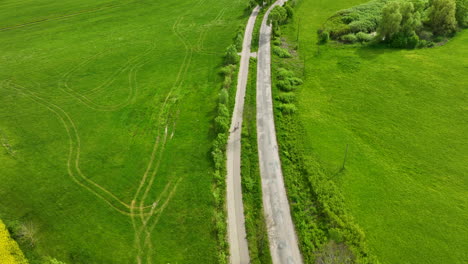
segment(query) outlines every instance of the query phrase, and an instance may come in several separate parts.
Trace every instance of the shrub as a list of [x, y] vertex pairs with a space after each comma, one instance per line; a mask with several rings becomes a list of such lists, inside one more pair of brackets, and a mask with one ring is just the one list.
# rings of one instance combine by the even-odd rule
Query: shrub
[[290, 77], [292, 78], [288, 78], [288, 79], [291, 84], [296, 86], [299, 85], [303, 84], [303, 80], [297, 77]]
[[227, 48], [225, 55], [225, 63], [226, 65], [233, 64], [237, 64], [239, 60], [239, 55], [238, 55], [236, 46], [233, 44]]
[[377, 25], [374, 21], [370, 20], [357, 20], [359, 21], [354, 21], [349, 24], [349, 26], [352, 32], [371, 32], [375, 29]]
[[225, 66], [220, 69], [220, 74], [224, 76], [232, 76], [234, 74], [236, 67], [236, 65], [232, 64]]
[[290, 58], [291, 56], [291, 54], [287, 50], [282, 48], [278, 46], [274, 46], [273, 49], [273, 53], [280, 57], [281, 58]]
[[441, 36], [436, 36], [438, 37], [435, 37], [433, 41], [436, 43], [441, 42], [445, 40], [445, 37]]
[[286, 93], [281, 93], [275, 98], [279, 101], [283, 103], [291, 103], [295, 101], [296, 99], [296, 97], [294, 93], [290, 92]]
[[284, 68], [278, 68], [277, 73], [277, 79], [280, 80], [285, 80], [291, 77], [293, 77], [293, 72], [288, 70]]
[[291, 83], [289, 80], [282, 80], [277, 82], [277, 86], [280, 90], [288, 92], [291, 91], [293, 91], [295, 88]]
[[374, 37], [370, 34], [367, 34], [363, 32], [358, 32], [357, 34], [356, 32], [356, 37], [359, 42], [368, 42], [372, 40], [373, 38]]
[[426, 30], [422, 31], [419, 33], [419, 37], [421, 40], [425, 40], [428, 41], [432, 39], [433, 35], [433, 33], [429, 31], [424, 31]]
[[216, 132], [221, 133], [229, 130], [229, 117], [219, 116], [215, 118], [215, 128]]
[[226, 89], [230, 88], [232, 83], [232, 79], [231, 76], [227, 75], [229, 76], [225, 76], [223, 83], [223, 88]]
[[227, 90], [226, 89], [222, 89], [219, 95], [219, 103], [221, 104], [225, 104], [227, 105], [229, 101], [229, 95]]
[[328, 42], [330, 38], [330, 35], [328, 31], [321, 31], [323, 32], [319, 33], [319, 43], [324, 44]]
[[225, 104], [219, 104], [218, 107], [218, 116], [229, 117], [229, 113], [228, 109]]
[[288, 103], [286, 104], [279, 104], [277, 108], [284, 114], [292, 114], [296, 112], [297, 110], [296, 106], [294, 104]]
[[345, 35], [341, 37], [341, 40], [345, 43], [349, 43], [351, 44], [356, 42], [357, 40], [357, 38], [355, 34], [351, 33], [346, 35]]
[[280, 38], [274, 38], [272, 42], [272, 44], [276, 46], [280, 46], [281, 44], [281, 42]]

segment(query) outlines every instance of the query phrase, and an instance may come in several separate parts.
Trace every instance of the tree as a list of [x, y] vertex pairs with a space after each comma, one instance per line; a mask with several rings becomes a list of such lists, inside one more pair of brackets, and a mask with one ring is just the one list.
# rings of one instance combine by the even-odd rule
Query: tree
[[435, 35], [446, 35], [452, 33], [456, 30], [457, 26], [457, 22], [455, 17], [456, 9], [456, 5], [455, 0], [432, 0], [431, 5], [429, 9], [429, 23]]
[[382, 11], [382, 18], [379, 26], [377, 31], [380, 39], [387, 41], [391, 40], [392, 36], [398, 32], [399, 32], [402, 19], [402, 16], [400, 12], [400, 6], [398, 2], [388, 2], [384, 7]]
[[400, 5], [400, 11], [402, 18], [400, 26], [400, 30], [404, 35], [409, 36], [414, 35], [417, 30], [422, 26], [421, 20], [419, 11], [415, 11], [415, 9], [413, 3], [409, 2], [401, 2]]
[[278, 24], [282, 24], [286, 22], [288, 18], [288, 14], [286, 9], [284, 7], [280, 6], [275, 6], [271, 11], [269, 15], [269, 21], [274, 24], [276, 23]]
[[460, 27], [468, 27], [468, 0], [457, 0], [456, 3], [456, 19]]
[[292, 19], [294, 15], [294, 9], [290, 6], [289, 2], [286, 2], [284, 5], [285, 11], [286, 9], [287, 17], [288, 19]]
[[236, 64], [239, 60], [239, 55], [238, 55], [236, 46], [233, 44], [228, 47], [225, 54], [225, 64], [227, 65], [232, 64]]

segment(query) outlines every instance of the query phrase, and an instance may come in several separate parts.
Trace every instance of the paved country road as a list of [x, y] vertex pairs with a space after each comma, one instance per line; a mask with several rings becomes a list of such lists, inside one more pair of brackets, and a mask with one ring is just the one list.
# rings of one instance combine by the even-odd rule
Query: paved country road
[[282, 173], [278, 150], [274, 121], [271, 87], [271, 52], [270, 43], [272, 28], [267, 23], [269, 13], [275, 6], [284, 4], [285, 0], [278, 0], [268, 9], [261, 24], [259, 48], [257, 60], [257, 126], [258, 146], [262, 187], [263, 203], [270, 244], [270, 248], [273, 264], [300, 264], [302, 261], [298, 245], [297, 238], [291, 216]]
[[241, 166], [241, 133], [245, 93], [248, 76], [249, 64], [251, 54], [250, 49], [254, 25], [260, 8], [257, 6], [253, 11], [249, 19], [245, 30], [237, 86], [236, 98], [230, 131], [230, 135], [227, 147], [227, 198], [228, 220], [228, 233], [230, 249], [230, 264], [248, 264], [250, 261], [246, 236], [241, 184], [241, 176], [240, 172]]

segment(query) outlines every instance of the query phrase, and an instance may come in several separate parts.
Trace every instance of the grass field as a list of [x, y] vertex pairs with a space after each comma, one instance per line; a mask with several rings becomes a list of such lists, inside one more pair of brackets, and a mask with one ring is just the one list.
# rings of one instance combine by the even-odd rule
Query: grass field
[[8, 222], [32, 223], [37, 229], [38, 243], [33, 247], [21, 246], [33, 263], [41, 256], [51, 256], [68, 263], [134, 263], [139, 259], [144, 263], [216, 263], [216, 238], [212, 221], [214, 202], [211, 192], [212, 166], [209, 153], [213, 135], [211, 126], [221, 79], [217, 71], [222, 62], [222, 55], [226, 47], [232, 43], [233, 32], [246, 20], [244, 13], [245, 1], [209, 0], [157, 1], [12, 1], [0, 2], [0, 129], [0, 218]]
[[[467, 103], [468, 31], [460, 33], [444, 46], [429, 49], [413, 50], [403, 50], [350, 46], [330, 43], [324, 46], [317, 46], [316, 30], [336, 11], [364, 2], [355, 0], [321, 1], [302, 0], [297, 7], [295, 21], [286, 30], [288, 39], [293, 44], [299, 35], [299, 54], [304, 62], [304, 84], [299, 92], [298, 113], [306, 132], [304, 144], [308, 158], [314, 160], [340, 188], [356, 221], [365, 231], [369, 245], [382, 263], [468, 263], [467, 246], [468, 229], [467, 224], [468, 186]], [[349, 145], [345, 171], [338, 173]]]

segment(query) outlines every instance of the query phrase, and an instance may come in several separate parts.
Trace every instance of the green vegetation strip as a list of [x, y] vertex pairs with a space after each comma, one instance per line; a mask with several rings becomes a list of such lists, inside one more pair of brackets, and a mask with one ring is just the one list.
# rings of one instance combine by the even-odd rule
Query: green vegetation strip
[[251, 58], [249, 68], [249, 77], [246, 91], [244, 111], [242, 133], [241, 167], [243, 199], [246, 229], [247, 233], [247, 237], [249, 244], [249, 252], [252, 264], [266, 264], [271, 263], [271, 258], [269, 248], [268, 236], [266, 224], [263, 212], [262, 199], [261, 180], [259, 168], [259, 161], [257, 149], [256, 118], [256, 72], [257, 64], [255, 58]]

